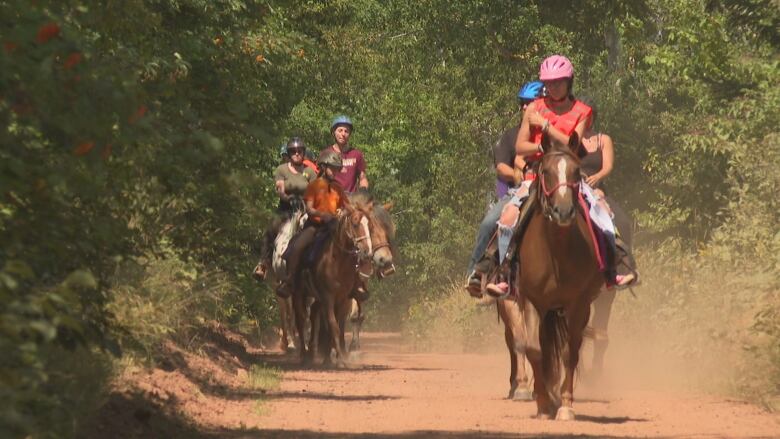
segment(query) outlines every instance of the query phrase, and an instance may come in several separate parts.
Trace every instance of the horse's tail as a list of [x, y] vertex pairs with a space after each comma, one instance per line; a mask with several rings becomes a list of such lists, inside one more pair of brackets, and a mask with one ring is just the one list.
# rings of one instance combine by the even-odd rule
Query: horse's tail
[[547, 388], [553, 398], [557, 398], [559, 383], [560, 385], [562, 359], [566, 352], [568, 336], [568, 328], [565, 316], [560, 314], [555, 309], [547, 312], [543, 318], [543, 324], [539, 335], [542, 354], [542, 368]]

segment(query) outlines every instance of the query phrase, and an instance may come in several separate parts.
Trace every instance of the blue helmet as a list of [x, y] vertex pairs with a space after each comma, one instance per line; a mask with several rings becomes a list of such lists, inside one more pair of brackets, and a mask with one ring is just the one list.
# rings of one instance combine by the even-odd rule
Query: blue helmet
[[351, 120], [348, 116], [342, 115], [338, 115], [333, 119], [330, 127], [330, 131], [333, 132], [337, 126], [341, 125], [345, 125], [349, 127], [350, 131], [354, 130], [353, 129], [353, 125]]
[[534, 100], [541, 96], [543, 90], [544, 84], [540, 81], [533, 81], [527, 83], [522, 86], [517, 95], [517, 100]]

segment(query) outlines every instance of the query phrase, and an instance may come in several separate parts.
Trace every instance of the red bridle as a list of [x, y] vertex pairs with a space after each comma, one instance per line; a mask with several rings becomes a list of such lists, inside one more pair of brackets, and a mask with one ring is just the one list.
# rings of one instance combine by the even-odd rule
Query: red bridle
[[545, 196], [545, 197], [549, 198], [557, 189], [563, 186], [572, 188], [572, 190], [579, 191], [580, 181], [570, 182], [564, 181], [566, 182], [560, 182], [553, 187], [552, 189], [548, 190], [545, 183], [544, 172], [539, 177], [541, 181], [541, 187]]

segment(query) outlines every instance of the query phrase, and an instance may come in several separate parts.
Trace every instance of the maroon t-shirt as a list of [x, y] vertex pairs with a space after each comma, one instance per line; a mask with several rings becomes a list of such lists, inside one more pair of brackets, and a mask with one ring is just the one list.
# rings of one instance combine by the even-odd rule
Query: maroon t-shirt
[[[352, 147], [347, 153], [342, 152], [342, 162], [343, 166], [341, 171], [335, 174], [335, 178], [345, 191], [351, 193], [356, 191], [359, 186], [359, 177], [361, 172], [365, 172], [366, 168], [364, 157], [361, 151]], [[335, 150], [332, 145], [325, 149]]]

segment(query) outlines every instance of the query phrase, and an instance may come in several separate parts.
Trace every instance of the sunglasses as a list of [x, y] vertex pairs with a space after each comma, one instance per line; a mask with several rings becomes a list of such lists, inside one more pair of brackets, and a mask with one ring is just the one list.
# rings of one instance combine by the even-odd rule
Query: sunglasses
[[303, 148], [290, 148], [287, 150], [289, 155], [294, 155], [298, 154], [302, 155], [305, 153], [305, 149]]

